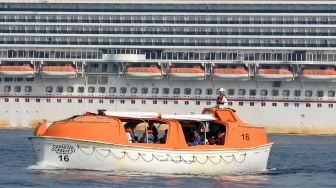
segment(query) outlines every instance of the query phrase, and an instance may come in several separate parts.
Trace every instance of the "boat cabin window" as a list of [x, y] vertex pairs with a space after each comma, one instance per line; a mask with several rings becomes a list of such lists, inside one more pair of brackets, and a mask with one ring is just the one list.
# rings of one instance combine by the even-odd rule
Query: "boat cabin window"
[[148, 88], [146, 87], [142, 87], [141, 90], [141, 94], [147, 94], [148, 92]]
[[32, 87], [30, 86], [25, 86], [25, 92], [31, 92], [32, 91]]
[[185, 88], [184, 91], [185, 96], [186, 95], [190, 95], [191, 93], [191, 88]]
[[196, 88], [195, 91], [195, 95], [201, 95], [202, 93], [202, 89], [200, 88]]
[[328, 91], [328, 97], [335, 97], [335, 91]]
[[95, 91], [95, 87], [89, 87], [88, 89], [88, 93], [94, 93]]
[[138, 89], [136, 87], [132, 87], [130, 90], [131, 95], [132, 94], [136, 94]]
[[234, 89], [228, 89], [227, 92], [227, 94], [231, 96], [234, 95]]
[[11, 86], [4, 86], [4, 92], [10, 92], [11, 90]]
[[252, 96], [256, 96], [256, 89], [250, 89], [249, 91], [249, 95]]
[[305, 97], [312, 97], [312, 91], [310, 90], [306, 90], [305, 93]]
[[212, 95], [213, 94], [213, 90], [211, 88], [207, 88], [206, 91], [206, 95]]
[[15, 86], [14, 88], [14, 92], [21, 92], [21, 86]]
[[322, 90], [318, 90], [316, 93], [316, 96], [319, 97], [323, 97], [324, 93]]
[[238, 91], [238, 95], [243, 96], [244, 96], [246, 92], [245, 89], [239, 89]]
[[266, 89], [262, 89], [260, 92], [260, 96], [267, 96], [268, 92]]
[[128, 140], [129, 143], [140, 143], [159, 144], [165, 144], [166, 142], [167, 135], [168, 131], [168, 126], [165, 122], [148, 120], [122, 120], [125, 129], [126, 135], [125, 135]]
[[279, 94], [279, 90], [271, 90], [271, 95], [274, 96], [278, 96]]
[[77, 88], [77, 93], [84, 93], [84, 87], [81, 86]]
[[110, 87], [109, 89], [109, 93], [116, 93], [116, 88], [114, 87]]
[[162, 94], [169, 94], [170, 93], [170, 89], [168, 88], [163, 88], [162, 90]]
[[180, 94], [180, 88], [174, 88], [173, 90], [173, 94], [177, 94], [176, 95]]
[[283, 90], [282, 93], [283, 96], [288, 97], [290, 95], [290, 91], [288, 90]]
[[152, 94], [158, 94], [159, 92], [159, 88], [152, 88]]
[[105, 87], [99, 87], [98, 90], [98, 92], [103, 94], [103, 92], [104, 94], [106, 90]]
[[51, 86], [47, 86], [46, 89], [47, 94], [48, 93], [52, 93], [53, 89], [53, 87]]
[[123, 94], [125, 94], [127, 92], [127, 88], [125, 87], [121, 87], [120, 89], [120, 93]]
[[185, 140], [188, 144], [190, 146], [205, 144], [214, 145], [224, 145], [225, 142], [226, 126], [223, 124], [218, 123], [214, 122], [209, 122], [208, 121], [207, 126], [205, 122], [190, 121], [179, 121], [182, 127], [183, 132], [185, 137]]
[[67, 92], [69, 93], [73, 93], [74, 91], [74, 87], [73, 86], [69, 86], [68, 88], [67, 86]]
[[296, 97], [300, 97], [301, 95], [301, 90], [294, 90], [294, 96]]
[[58, 93], [62, 93], [63, 91], [63, 87], [61, 86], [57, 86], [56, 89], [57, 94]]

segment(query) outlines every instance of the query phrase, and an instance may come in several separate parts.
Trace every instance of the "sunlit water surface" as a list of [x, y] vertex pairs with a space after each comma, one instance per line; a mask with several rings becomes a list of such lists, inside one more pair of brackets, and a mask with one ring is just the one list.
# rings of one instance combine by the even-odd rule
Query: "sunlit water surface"
[[258, 174], [223, 176], [203, 176], [181, 175], [147, 174], [141, 173], [89, 171], [71, 170], [46, 169], [36, 165], [36, 157], [32, 145], [28, 139], [32, 134], [32, 130], [22, 130], [0, 129], [0, 187], [20, 187], [24, 186], [39, 187], [189, 187], [266, 187], [336, 187], [336, 136], [318, 136], [296, 135], [269, 135], [269, 139], [275, 142], [273, 146], [269, 160], [268, 170], [266, 173]]

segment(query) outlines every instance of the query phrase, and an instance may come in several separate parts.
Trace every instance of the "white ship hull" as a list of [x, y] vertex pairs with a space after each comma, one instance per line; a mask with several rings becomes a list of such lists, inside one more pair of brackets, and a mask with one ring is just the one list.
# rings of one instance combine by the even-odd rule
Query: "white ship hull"
[[[123, 111], [159, 111], [163, 113], [198, 113], [205, 107], [214, 107], [217, 95], [215, 91], [223, 87], [228, 91], [229, 106], [235, 109], [244, 120], [267, 128], [269, 132], [331, 134], [336, 134], [336, 121], [335, 110], [336, 106], [335, 85], [336, 40], [335, 19], [336, 1], [280, 1], [281, 7], [277, 1], [203, 1], [195, 0], [181, 1], [177, 0], [161, 1], [142, 0], [138, 1], [108, 1], [104, 0], [90, 1], [79, 0], [72, 3], [60, 0], [39, 1], [35, 0], [17, 1], [4, 0], [0, 6], [0, 20], [3, 25], [0, 28], [0, 64], [6, 66], [30, 65], [35, 72], [34, 77], [27, 79], [31, 75], [18, 75], [14, 71], [8, 75], [0, 75], [0, 126], [29, 127], [42, 120], [53, 121], [66, 118], [72, 115], [100, 109]], [[155, 79], [157, 75], [124, 75], [128, 67], [152, 67], [156, 67], [162, 71], [162, 77]], [[249, 73], [248, 78], [230, 75], [222, 76], [212, 74], [215, 68], [235, 68], [245, 69]], [[66, 66], [71, 64], [71, 73], [58, 72], [49, 73], [41, 71], [47, 66]], [[293, 74], [263, 75], [257, 73], [271, 73], [270, 69], [287, 71], [279, 72]], [[317, 70], [329, 76], [304, 76]], [[189, 69], [195, 73], [180, 73]], [[142, 79], [127, 79], [139, 76]]]
[[214, 73], [213, 75], [212, 73], [212, 77], [216, 80], [240, 80], [244, 81], [242, 80], [247, 80], [249, 76], [248, 74], [227, 74], [217, 73], [219, 74]]
[[301, 79], [304, 81], [309, 81], [324, 82], [335, 82], [336, 80], [336, 75], [301, 75]]
[[13, 77], [19, 77], [30, 78], [34, 77], [34, 75], [35, 71], [0, 71], [0, 76]]
[[127, 147], [120, 145], [110, 144], [88, 141], [84, 141], [68, 139], [33, 137], [31, 140], [34, 146], [37, 155], [38, 163], [43, 166], [65, 169], [81, 169], [111, 171], [124, 171], [171, 174], [195, 174], [218, 175], [257, 172], [261, 172], [266, 171], [267, 162], [272, 144], [262, 146], [253, 148], [239, 149], [228, 149], [206, 150], [197, 151], [191, 150], [157, 149], [142, 147]]
[[[0, 102], [2, 109], [0, 116], [1, 126], [20, 127], [31, 127], [35, 125], [37, 121], [46, 120], [50, 122], [66, 118], [76, 114], [81, 114], [88, 111], [95, 112], [99, 109], [115, 111], [156, 111], [169, 114], [184, 114], [188, 113], [193, 114], [200, 113], [204, 107], [211, 107], [215, 106], [216, 92], [216, 88], [225, 87], [227, 91], [231, 89], [236, 92], [232, 95], [228, 94], [229, 106], [237, 110], [238, 115], [245, 121], [256, 125], [265, 127], [268, 132], [283, 133], [298, 133], [331, 134], [336, 133], [334, 110], [335, 106], [335, 97], [330, 97], [326, 96], [319, 98], [314, 97], [308, 98], [302, 94], [301, 97], [295, 97], [292, 93], [302, 87], [306, 90], [311, 90], [314, 94], [318, 91], [323, 91], [325, 96], [329, 90], [332, 90], [333, 85], [326, 83], [307, 82], [303, 86], [301, 81], [283, 82], [282, 88], [272, 88], [272, 82], [258, 82], [254, 80], [240, 81], [217, 81], [209, 80], [195, 81], [191, 80], [187, 81], [172, 81], [168, 79], [154, 80], [129, 80], [124, 77], [116, 76], [111, 76], [107, 84], [109, 87], [124, 88], [139, 87], [158, 88], [161, 92], [165, 88], [170, 88], [170, 94], [165, 95], [160, 92], [158, 95], [137, 93], [136, 95], [127, 93], [126, 94], [118, 93], [89, 93], [86, 88], [84, 93], [77, 93], [76, 89], [73, 93], [62, 93], [61, 95], [55, 92], [48, 94], [45, 93], [45, 87], [51, 85], [55, 88], [59, 85], [55, 83], [63, 83], [64, 88], [88, 85], [85, 77], [78, 77], [74, 79], [40, 80], [37, 77], [33, 83], [21, 83], [22, 87], [30, 84], [34, 88], [33, 92], [28, 95], [12, 95], [3, 93]], [[214, 92], [210, 95], [206, 95], [204, 91], [199, 95], [192, 94], [188, 95], [183, 94], [175, 95], [171, 92], [175, 88], [180, 88], [182, 92], [186, 88], [191, 88], [192, 91], [198, 88], [212, 88]], [[260, 91], [265, 88], [269, 92], [276, 89], [280, 92], [279, 96], [260, 96]], [[238, 89], [245, 89], [247, 92], [259, 87], [256, 96], [249, 96], [248, 93], [244, 96], [238, 95]], [[281, 95], [281, 90], [289, 90], [291, 94], [288, 98]], [[90, 85], [86, 87], [99, 87], [102, 85]], [[3, 88], [6, 84], [2, 81], [0, 88]]]
[[41, 71], [40, 74], [42, 78], [75, 78], [76, 76], [76, 72], [72, 72], [60, 71]]
[[169, 77], [172, 79], [181, 80], [187, 80], [191, 79], [196, 80], [200, 80], [204, 79], [205, 76], [204, 73], [169, 73]]
[[153, 73], [137, 72], [128, 72], [124, 74], [127, 76], [125, 77], [132, 79], [158, 79], [162, 78], [162, 73]]

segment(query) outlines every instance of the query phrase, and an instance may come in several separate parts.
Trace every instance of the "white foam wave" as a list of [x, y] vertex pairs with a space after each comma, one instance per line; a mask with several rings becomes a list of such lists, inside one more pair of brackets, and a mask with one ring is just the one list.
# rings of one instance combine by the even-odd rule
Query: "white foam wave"
[[32, 165], [28, 167], [27, 168], [31, 170], [53, 170], [62, 169], [53, 165], [48, 164], [48, 163], [39, 162], [35, 165]]

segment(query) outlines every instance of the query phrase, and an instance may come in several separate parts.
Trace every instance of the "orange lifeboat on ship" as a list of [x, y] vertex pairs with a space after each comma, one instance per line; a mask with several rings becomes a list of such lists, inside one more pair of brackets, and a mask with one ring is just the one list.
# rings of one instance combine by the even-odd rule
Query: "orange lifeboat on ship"
[[262, 69], [258, 69], [256, 74], [256, 78], [260, 80], [271, 81], [289, 81], [294, 79], [294, 76], [292, 71], [287, 68], [260, 68]]
[[169, 69], [169, 73], [168, 74], [170, 78], [175, 79], [193, 79], [200, 80], [205, 78], [205, 71], [200, 67], [202, 66], [194, 66], [192, 67], [173, 67]]
[[231, 68], [214, 68], [212, 72], [212, 76], [214, 79], [221, 80], [246, 80], [249, 78], [249, 74], [248, 70], [245, 67], [241, 66], [237, 66], [239, 67]]
[[320, 81], [336, 81], [336, 72], [335, 68], [327, 68], [323, 69], [313, 68], [304, 68], [301, 72], [301, 78], [302, 80], [306, 80], [315, 81], [313, 80]]
[[[48, 126], [45, 122], [38, 125], [34, 132], [34, 136], [30, 138], [36, 152], [38, 164], [59, 169], [80, 169], [106, 171], [114, 171], [146, 173], [184, 174], [205, 175], [220, 175], [263, 172], [267, 170], [267, 164], [271, 148], [273, 143], [268, 140], [265, 130], [260, 127], [256, 127], [242, 121], [233, 109], [224, 109], [208, 108], [203, 110], [203, 114], [192, 114], [180, 115], [163, 114], [156, 112], [119, 112], [108, 111], [74, 116], [61, 121], [57, 121]], [[158, 132], [158, 136], [161, 137], [160, 141], [152, 141], [149, 136], [154, 134], [154, 128], [158, 129], [161, 127], [162, 133]], [[204, 137], [200, 137], [199, 125], [204, 125]], [[219, 139], [209, 142], [205, 141], [207, 137], [211, 136]], [[190, 132], [193, 132], [193, 140], [188, 140]], [[144, 139], [136, 139], [145, 134]], [[143, 130], [144, 134], [136, 134]], [[151, 135], [149, 130], [153, 131]]]
[[76, 76], [76, 71], [75, 67], [69, 64], [61, 66], [42, 66], [40, 73], [42, 78], [75, 78]]
[[155, 65], [151, 65], [150, 67], [129, 67], [126, 69], [126, 73], [125, 73], [128, 78], [139, 79], [158, 79], [162, 78], [162, 71], [159, 67]]
[[35, 72], [33, 67], [28, 64], [23, 64], [25, 65], [0, 65], [0, 76], [13, 77], [24, 77], [29, 78], [33, 77]]

